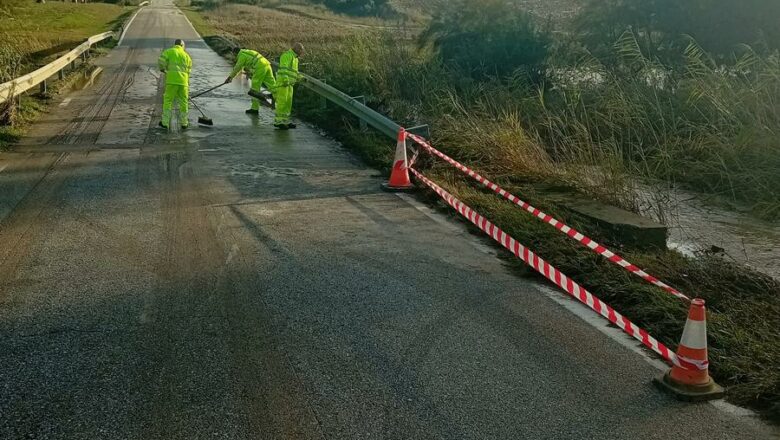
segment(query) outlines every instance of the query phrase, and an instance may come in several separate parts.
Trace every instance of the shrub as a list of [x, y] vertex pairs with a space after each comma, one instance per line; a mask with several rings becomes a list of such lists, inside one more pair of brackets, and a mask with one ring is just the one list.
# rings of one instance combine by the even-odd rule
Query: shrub
[[585, 42], [599, 54], [605, 54], [622, 33], [629, 30], [639, 37], [641, 49], [646, 56], [655, 56], [682, 61], [676, 54], [681, 53], [692, 37], [704, 49], [724, 59], [731, 57], [741, 44], [755, 44], [759, 42], [771, 48], [780, 48], [780, 32], [776, 24], [780, 18], [780, 2], [773, 0], [746, 0], [738, 2], [731, 0], [588, 0], [576, 22]]
[[388, 0], [320, 0], [324, 5], [335, 12], [353, 15], [359, 15], [363, 16], [370, 15], [380, 15], [388, 10]]
[[221, 6], [226, 2], [223, 0], [191, 0], [191, 5], [200, 9], [205, 10], [212, 10]]
[[457, 0], [452, 2], [435, 16], [428, 28], [421, 36], [423, 43], [429, 43], [438, 50], [445, 62], [475, 79], [483, 79], [490, 76], [507, 77], [520, 70], [529, 76], [535, 82], [539, 82], [545, 77], [545, 61], [552, 43], [552, 38], [549, 30], [538, 25], [530, 15], [519, 7], [517, 2], [509, 0]]

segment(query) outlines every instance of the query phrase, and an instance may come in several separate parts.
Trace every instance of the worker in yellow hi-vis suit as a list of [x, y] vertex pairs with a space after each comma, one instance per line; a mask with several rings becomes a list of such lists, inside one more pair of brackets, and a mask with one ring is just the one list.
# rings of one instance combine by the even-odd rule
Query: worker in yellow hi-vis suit
[[277, 86], [274, 96], [276, 104], [276, 114], [274, 126], [280, 129], [296, 128], [295, 124], [291, 122], [290, 118], [292, 109], [294, 85], [303, 78], [299, 73], [298, 68], [299, 57], [304, 56], [304, 46], [300, 43], [295, 43], [292, 49], [285, 51], [280, 57], [279, 65], [277, 73]]
[[190, 56], [185, 50], [183, 40], [177, 39], [172, 47], [163, 51], [158, 60], [158, 67], [165, 75], [165, 88], [163, 102], [162, 118], [158, 126], [168, 129], [170, 124], [174, 102], [178, 101], [180, 125], [182, 129], [187, 129], [189, 124], [188, 117], [189, 85], [189, 77], [192, 67], [192, 62]]
[[[259, 94], [261, 86], [265, 86], [267, 90], [273, 93], [275, 89], [276, 85], [272, 68], [270, 63], [266, 58], [256, 51], [248, 49], [241, 49], [237, 47], [232, 50], [236, 58], [236, 64], [224, 83], [229, 83], [243, 70], [247, 72], [251, 77], [251, 89]], [[259, 113], [260, 101], [253, 97], [251, 107], [246, 113], [256, 115]]]

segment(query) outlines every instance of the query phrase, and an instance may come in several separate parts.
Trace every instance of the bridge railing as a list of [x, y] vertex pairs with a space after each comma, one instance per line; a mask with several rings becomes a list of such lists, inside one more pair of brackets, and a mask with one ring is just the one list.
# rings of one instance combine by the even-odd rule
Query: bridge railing
[[89, 56], [89, 51], [92, 46], [107, 39], [114, 37], [114, 32], [107, 32], [89, 37], [86, 41], [56, 60], [34, 71], [13, 80], [0, 84], [0, 104], [10, 100], [22, 94], [36, 86], [39, 86], [42, 93], [46, 91], [46, 81], [57, 74], [61, 80], [64, 76], [64, 69], [69, 66], [75, 68], [75, 63], [77, 59], [81, 57], [86, 61]]
[[[8, 101], [28, 91], [36, 86], [40, 86], [40, 92], [45, 94], [47, 87], [47, 80], [57, 74], [59, 79], [64, 79], [64, 71], [69, 65], [74, 69], [76, 60], [81, 57], [86, 61], [89, 56], [89, 51], [92, 46], [107, 39], [116, 37], [117, 33], [109, 31], [89, 37], [87, 40], [61, 57], [42, 67], [34, 71], [13, 80], [0, 84], [0, 104]], [[149, 1], [143, 1], [138, 6], [139, 8], [150, 5]]]

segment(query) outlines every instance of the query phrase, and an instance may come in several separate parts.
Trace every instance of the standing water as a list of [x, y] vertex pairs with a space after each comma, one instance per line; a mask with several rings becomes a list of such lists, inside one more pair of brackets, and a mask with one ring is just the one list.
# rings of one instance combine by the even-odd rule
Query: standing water
[[[703, 195], [677, 189], [659, 190], [641, 190], [639, 195], [648, 202], [643, 206], [662, 206], [660, 210], [643, 209], [642, 214], [653, 217], [667, 225], [669, 229], [668, 246], [690, 257], [702, 252], [721, 254], [727, 259], [747, 266], [780, 280], [780, 225], [762, 221], [748, 214], [719, 207], [707, 202]], [[663, 194], [663, 200], [659, 200], [658, 194]]]

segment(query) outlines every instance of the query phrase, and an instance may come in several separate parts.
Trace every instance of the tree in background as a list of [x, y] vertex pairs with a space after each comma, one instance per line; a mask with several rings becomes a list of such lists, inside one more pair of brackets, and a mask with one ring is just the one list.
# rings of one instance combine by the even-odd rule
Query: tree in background
[[428, 28], [421, 36], [423, 42], [432, 45], [440, 54], [444, 62], [450, 64], [456, 69], [476, 79], [482, 79], [493, 76], [502, 77], [512, 75], [520, 71], [526, 74], [533, 82], [541, 82], [545, 75], [545, 61], [552, 43], [552, 36], [547, 29], [537, 24], [534, 20], [515, 0], [454, 0], [435, 14]]

